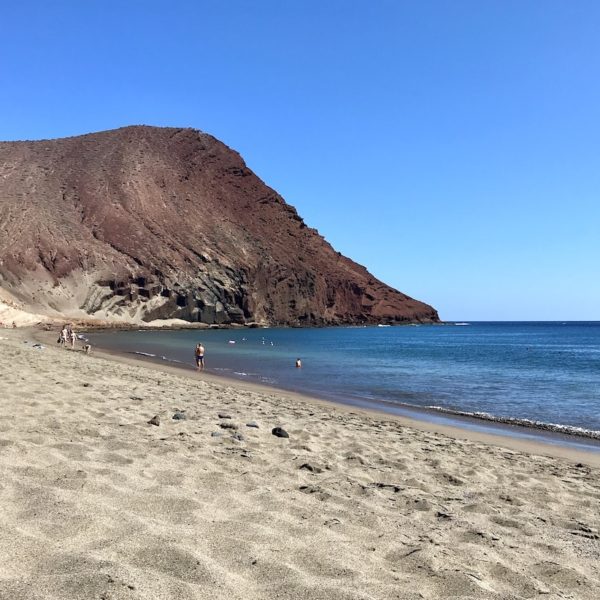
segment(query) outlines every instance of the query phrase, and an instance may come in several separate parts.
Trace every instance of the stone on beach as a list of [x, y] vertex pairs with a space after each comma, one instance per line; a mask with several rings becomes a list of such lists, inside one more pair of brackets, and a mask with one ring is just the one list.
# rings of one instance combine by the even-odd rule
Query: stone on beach
[[284, 429], [280, 427], [276, 427], [272, 429], [272, 434], [277, 437], [284, 438], [289, 438], [289, 436], [288, 432]]
[[307, 470], [314, 473], [320, 473], [323, 471], [320, 467], [313, 465], [309, 463], [304, 463], [298, 468], [301, 470]]
[[160, 417], [157, 414], [148, 421], [148, 425], [149, 424], [156, 426], [159, 426], [160, 424]]

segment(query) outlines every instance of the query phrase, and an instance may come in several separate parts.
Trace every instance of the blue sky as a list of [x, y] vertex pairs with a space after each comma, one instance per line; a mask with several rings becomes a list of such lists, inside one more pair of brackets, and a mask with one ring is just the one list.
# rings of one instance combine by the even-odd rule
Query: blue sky
[[241, 153], [251, 168], [299, 210], [309, 225], [317, 228], [336, 248], [391, 285], [438, 308], [442, 318], [450, 320], [600, 319], [600, 3], [593, 1], [404, 1], [398, 0], [110, 1], [23, 1], [5, 4], [0, 25], [0, 140], [59, 137], [135, 124], [190, 126], [211, 133]]

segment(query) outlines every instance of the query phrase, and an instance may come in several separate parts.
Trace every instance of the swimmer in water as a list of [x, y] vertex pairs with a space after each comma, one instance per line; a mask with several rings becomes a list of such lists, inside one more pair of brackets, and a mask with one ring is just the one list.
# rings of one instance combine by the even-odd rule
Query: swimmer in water
[[302, 367], [302, 363], [300, 358], [297, 358], [295, 363], [295, 367], [297, 368], [301, 368]]

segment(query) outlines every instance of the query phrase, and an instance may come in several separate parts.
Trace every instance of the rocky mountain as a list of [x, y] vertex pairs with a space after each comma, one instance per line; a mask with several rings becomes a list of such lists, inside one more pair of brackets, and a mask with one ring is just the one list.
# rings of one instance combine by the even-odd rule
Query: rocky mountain
[[316, 230], [307, 226], [297, 212], [248, 168], [240, 155], [210, 135], [191, 129], [136, 126], [64, 139], [0, 143], [0, 285], [5, 295], [33, 312], [80, 317], [85, 315], [134, 322], [173, 318], [210, 324], [247, 323], [298, 325], [429, 322], [439, 321], [435, 309], [411, 298], [377, 280], [366, 269], [336, 252]]

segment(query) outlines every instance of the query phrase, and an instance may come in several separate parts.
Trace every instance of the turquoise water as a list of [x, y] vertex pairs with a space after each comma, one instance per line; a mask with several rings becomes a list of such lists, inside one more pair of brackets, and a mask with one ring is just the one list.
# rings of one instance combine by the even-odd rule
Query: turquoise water
[[[94, 344], [115, 350], [151, 354], [155, 358], [193, 366], [195, 343], [201, 340], [206, 348], [206, 367], [209, 372], [275, 386], [361, 406], [374, 405], [393, 412], [395, 408], [410, 407], [425, 409], [430, 413], [467, 414], [481, 418], [522, 422], [531, 426], [560, 425], [554, 428], [600, 437], [600, 322], [574, 323], [491, 323], [475, 322], [463, 325], [304, 329], [270, 329], [101, 332], [89, 335]], [[296, 358], [302, 358], [302, 369], [294, 368]]]

